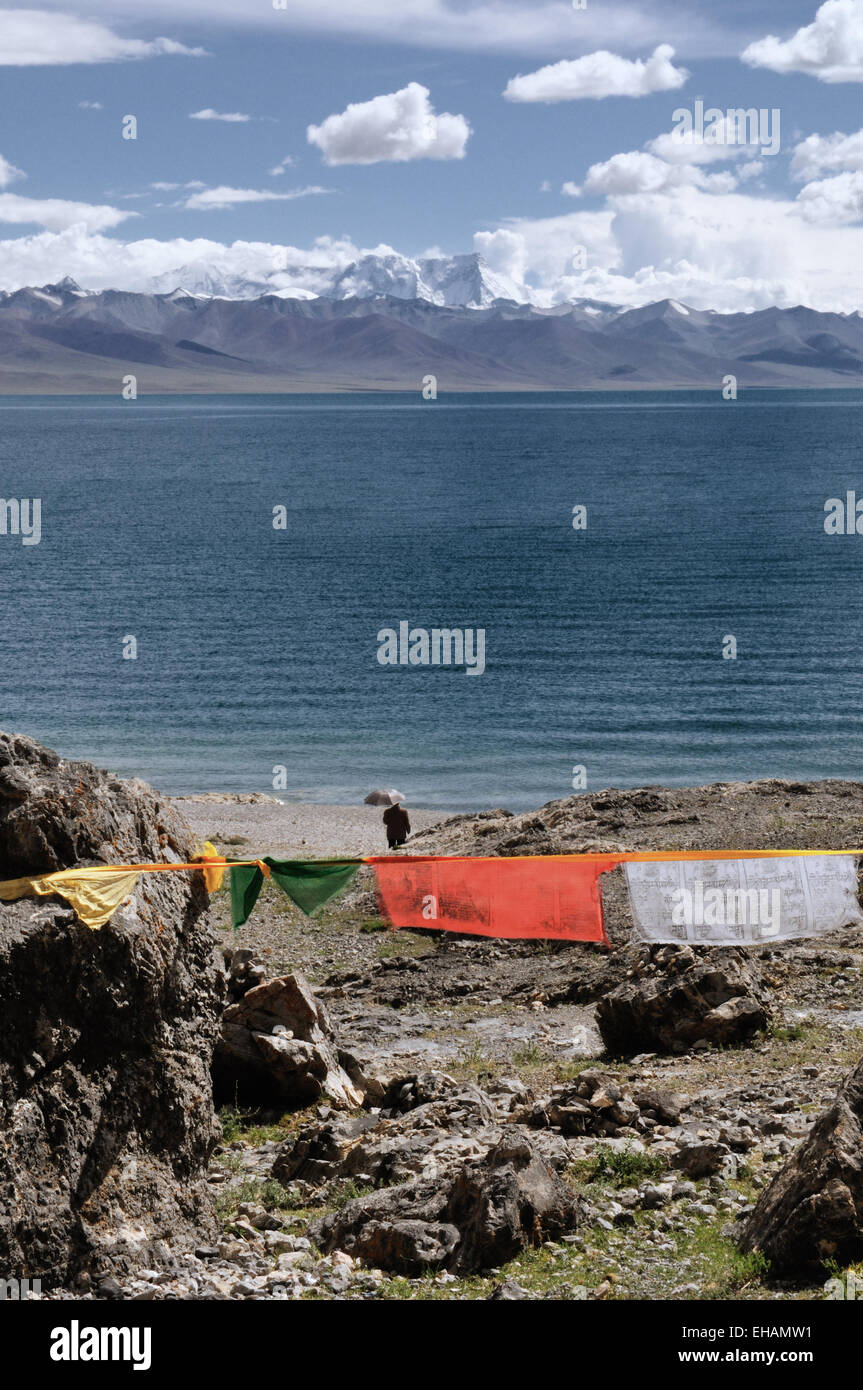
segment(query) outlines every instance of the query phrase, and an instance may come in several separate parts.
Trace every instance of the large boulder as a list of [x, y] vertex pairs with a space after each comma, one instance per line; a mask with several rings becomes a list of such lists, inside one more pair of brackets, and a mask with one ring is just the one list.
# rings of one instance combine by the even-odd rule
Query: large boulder
[[699, 1041], [721, 1047], [744, 1042], [766, 1027], [769, 1017], [755, 965], [742, 949], [714, 949], [699, 955], [689, 946], [651, 946], [634, 968], [631, 976], [598, 1002], [596, 1018], [607, 1051], [620, 1057], [649, 1051], [682, 1052]]
[[[162, 1265], [174, 1249], [200, 1242], [216, 1229], [204, 1170], [219, 1133], [213, 1115], [209, 1067], [221, 1006], [221, 981], [207, 919], [208, 900], [200, 874], [144, 874], [131, 898], [99, 932], [88, 929], [60, 899], [27, 898], [0, 906], [0, 1271], [41, 1278], [46, 1287], [77, 1280], [80, 1288], [106, 1274]], [[0, 878], [11, 878], [96, 862], [184, 861], [195, 851], [189, 830], [173, 808], [143, 783], [120, 781], [85, 763], [65, 761], [28, 738], [0, 734]]]
[[825, 1262], [832, 1259], [842, 1265], [858, 1262], [863, 1256], [863, 1060], [841, 1085], [833, 1104], [819, 1117], [806, 1139], [760, 1197], [740, 1236], [743, 1251], [760, 1250], [769, 1259], [772, 1273], [796, 1275], [809, 1274], [820, 1277]]
[[340, 1048], [335, 1031], [325, 1009], [301, 974], [276, 978], [251, 988], [225, 1010], [219, 1039], [213, 1061], [213, 1082], [217, 1101], [234, 1104], [257, 1103], [269, 1106], [305, 1106], [325, 1097], [337, 1109], [361, 1106], [366, 1092], [364, 1078], [353, 1056]]
[[516, 1132], [504, 1136], [481, 1159], [465, 1163], [442, 1180], [419, 1179], [353, 1199], [341, 1209], [309, 1227], [309, 1235], [324, 1252], [340, 1249], [374, 1267], [416, 1276], [429, 1268], [445, 1268], [468, 1273], [504, 1264], [526, 1249], [574, 1230], [579, 1219], [579, 1205], [574, 1193], [544, 1162], [530, 1141]]
[[343, 1178], [371, 1186], [387, 1186], [417, 1178], [437, 1178], [466, 1160], [483, 1156], [500, 1138], [500, 1120], [489, 1097], [472, 1084], [460, 1084], [439, 1071], [399, 1078], [388, 1087], [374, 1113], [353, 1117], [333, 1115], [322, 1121], [314, 1120], [280, 1146], [273, 1161], [272, 1176], [286, 1186], [297, 1179], [320, 1186]]

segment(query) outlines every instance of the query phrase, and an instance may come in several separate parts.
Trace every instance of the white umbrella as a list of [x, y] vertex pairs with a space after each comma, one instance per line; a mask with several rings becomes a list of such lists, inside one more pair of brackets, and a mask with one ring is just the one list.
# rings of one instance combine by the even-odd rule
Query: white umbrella
[[406, 800], [405, 795], [394, 789], [377, 789], [365, 797], [364, 804], [375, 806], [386, 806], [390, 807]]

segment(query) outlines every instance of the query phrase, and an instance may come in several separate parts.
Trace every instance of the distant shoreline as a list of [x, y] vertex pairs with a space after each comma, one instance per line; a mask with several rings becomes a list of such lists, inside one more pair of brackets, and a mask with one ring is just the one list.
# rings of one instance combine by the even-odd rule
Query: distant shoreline
[[[237, 850], [278, 851], [288, 858], [355, 857], [386, 852], [387, 846], [381, 808], [366, 806], [343, 806], [314, 803], [280, 803], [273, 798], [250, 801], [231, 794], [210, 793], [189, 797], [171, 797], [171, 802], [188, 822], [199, 840], [209, 839]], [[407, 808], [414, 834], [449, 818], [450, 812], [415, 809], [408, 803]]]

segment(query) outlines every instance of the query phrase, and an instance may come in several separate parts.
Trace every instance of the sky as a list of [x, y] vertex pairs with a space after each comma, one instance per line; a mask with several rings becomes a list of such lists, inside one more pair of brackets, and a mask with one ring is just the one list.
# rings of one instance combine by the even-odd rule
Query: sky
[[[49, 283], [69, 274], [87, 288], [166, 289], [180, 267], [208, 265], [239, 281], [318, 293], [333, 273], [370, 251], [412, 257], [478, 252], [515, 296], [547, 305], [583, 297], [637, 305], [668, 297], [702, 308], [735, 311], [798, 304], [848, 313], [863, 309], [863, 0], [724, 0], [624, 0], [443, 0], [136, 0], [89, 0], [81, 9], [43, 0], [39, 9], [0, 8], [0, 288]], [[758, 132], [709, 116], [704, 134], [696, 122], [697, 102], [716, 114], [743, 107], [762, 113]]]

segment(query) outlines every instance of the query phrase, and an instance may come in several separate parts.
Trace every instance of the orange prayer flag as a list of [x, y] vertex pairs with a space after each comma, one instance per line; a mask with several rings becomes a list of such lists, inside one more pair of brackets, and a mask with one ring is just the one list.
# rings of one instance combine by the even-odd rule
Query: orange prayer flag
[[509, 939], [527, 938], [560, 939], [601, 942], [605, 940], [598, 878], [621, 862], [618, 856], [594, 856], [589, 860], [539, 856], [534, 858], [402, 857], [393, 856], [368, 858], [376, 872], [380, 911], [396, 927], [421, 927]]

